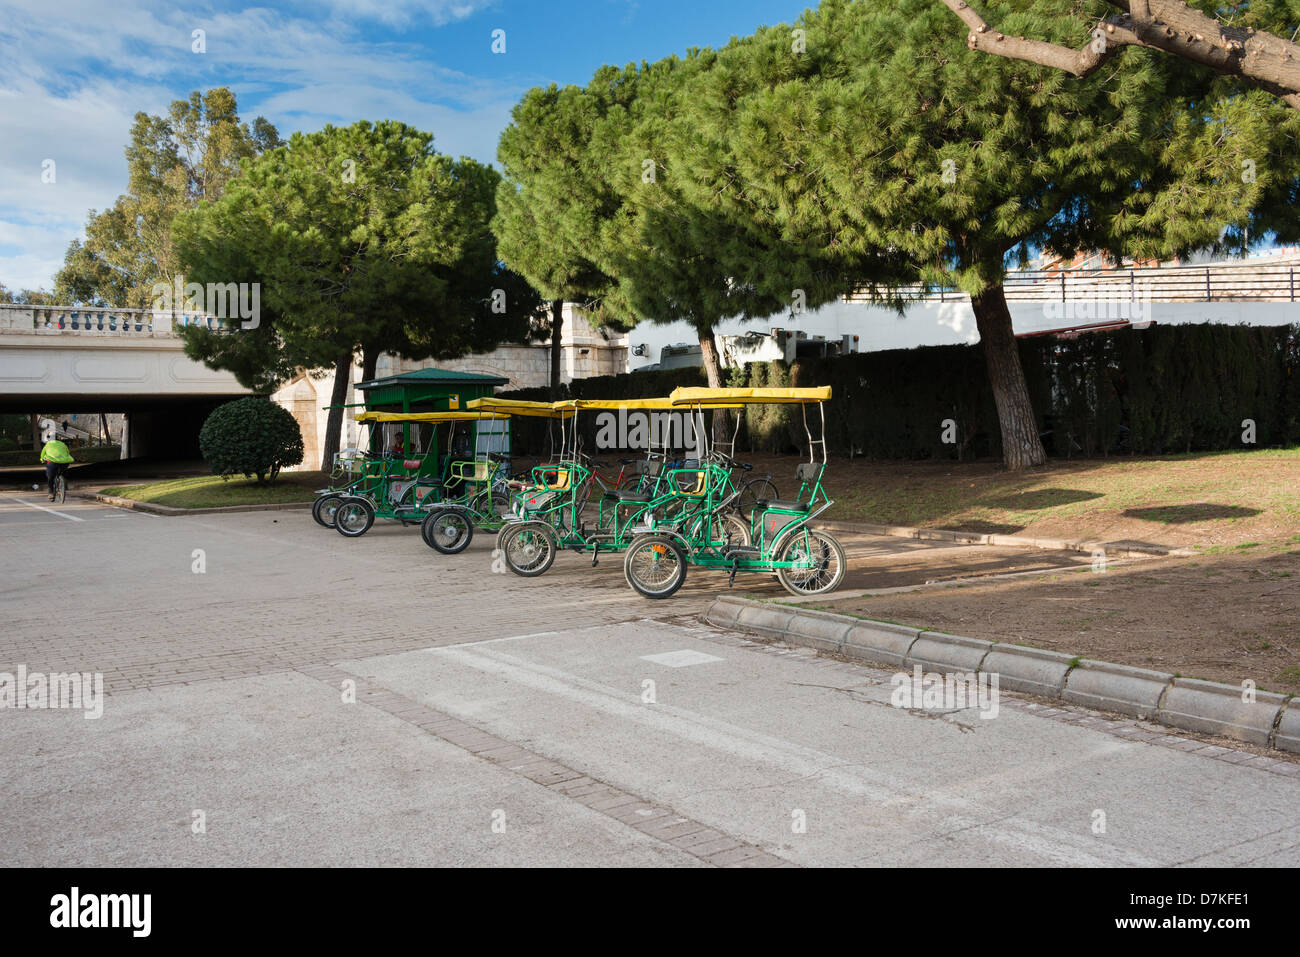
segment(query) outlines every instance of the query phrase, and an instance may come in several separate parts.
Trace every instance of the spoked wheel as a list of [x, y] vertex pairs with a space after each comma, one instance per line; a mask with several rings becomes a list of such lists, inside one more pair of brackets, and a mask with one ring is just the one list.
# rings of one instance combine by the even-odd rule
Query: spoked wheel
[[473, 538], [473, 525], [465, 514], [459, 511], [447, 509], [438, 509], [427, 515], [421, 525], [421, 535], [426, 544], [443, 554], [457, 554], [467, 548]]
[[742, 487], [738, 502], [739, 507], [744, 514], [749, 515], [760, 498], [770, 500], [779, 498], [778, 490], [774, 483], [767, 479], [759, 478], [748, 482]]
[[314, 503], [311, 510], [313, 519], [319, 524], [328, 528], [335, 528], [335, 515], [341, 502], [341, 497], [337, 494], [320, 496]]
[[340, 502], [334, 514], [336, 531], [347, 537], [359, 537], [369, 530], [374, 521], [375, 515], [373, 507], [366, 501], [362, 499], [353, 499]]
[[743, 518], [734, 512], [727, 512], [713, 515], [710, 527], [710, 540], [716, 542], [722, 542], [729, 546], [744, 546], [750, 544], [750, 524]]
[[629, 585], [644, 597], [652, 599], [668, 598], [680, 588], [685, 580], [687, 568], [686, 556], [680, 545], [669, 537], [652, 535], [637, 538], [625, 554], [624, 567], [625, 577]]
[[816, 595], [832, 591], [839, 586], [845, 574], [846, 560], [843, 548], [835, 538], [821, 530], [805, 529], [795, 533], [777, 550], [776, 561], [797, 562], [808, 567], [777, 568], [777, 578], [787, 591], [798, 596]]
[[557, 549], [556, 539], [551, 529], [543, 523], [532, 522], [508, 526], [499, 537], [499, 546], [511, 571], [523, 577], [536, 577], [546, 572], [554, 562]]

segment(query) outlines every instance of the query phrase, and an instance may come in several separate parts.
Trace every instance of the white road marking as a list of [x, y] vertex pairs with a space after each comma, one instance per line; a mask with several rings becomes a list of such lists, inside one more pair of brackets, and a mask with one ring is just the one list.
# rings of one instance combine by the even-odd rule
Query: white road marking
[[85, 520], [83, 518], [64, 513], [48, 507], [20, 499], [9, 497], [8, 500], [32, 508], [47, 512], [69, 520], [80, 522]]
[[640, 659], [674, 668], [691, 666], [705, 663], [723, 661], [724, 659], [706, 653], [685, 649], [676, 651], [649, 655], [640, 656]]
[[[1034, 854], [1045, 863], [1068, 866], [1153, 866], [1157, 861], [1115, 845], [1102, 845], [1080, 834], [1019, 817], [988, 821], [974, 801], [939, 789], [921, 793], [894, 776], [863, 766], [846, 769], [840, 757], [682, 708], [661, 704], [651, 709], [633, 702], [625, 690], [615, 689], [558, 669], [520, 659], [496, 650], [443, 647], [427, 651], [447, 653], [462, 664], [542, 692], [565, 698], [607, 715], [631, 721], [726, 754], [771, 765], [806, 778], [815, 778], [843, 793], [860, 796], [883, 808], [906, 816], [931, 805], [942, 814], [935, 827], [942, 832], [975, 828], [1002, 845]], [[1094, 752], [1104, 753], [1128, 744], [1105, 742]], [[455, 714], [456, 708], [445, 701], [432, 705]]]
[[481, 645], [521, 640], [555, 635], [559, 632], [549, 631], [545, 632], [478, 640], [432, 647], [426, 650], [435, 651], [443, 651], [449, 649], [462, 648]]

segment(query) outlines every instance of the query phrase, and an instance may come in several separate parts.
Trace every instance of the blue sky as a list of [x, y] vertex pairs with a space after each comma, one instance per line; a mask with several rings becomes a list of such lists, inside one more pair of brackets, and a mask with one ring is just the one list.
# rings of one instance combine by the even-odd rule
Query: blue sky
[[[257, 7], [158, 0], [0, 0], [0, 281], [12, 289], [50, 287], [69, 241], [80, 236], [88, 209], [108, 207], [126, 187], [124, 148], [134, 112], [164, 113], [171, 101], [220, 84], [235, 90], [243, 116], [266, 115], [283, 134], [361, 119], [399, 119], [433, 132], [441, 151], [495, 162], [495, 145], [512, 106], [529, 87], [549, 83], [584, 83], [599, 65], [656, 59], [695, 46], [718, 46], [763, 24], [793, 22], [810, 3], [806, 0], [316, 0]], [[505, 54], [491, 52], [494, 30], [505, 30]], [[193, 30], [205, 30], [206, 52], [193, 53]], [[41, 179], [47, 160], [53, 160], [53, 183]]]

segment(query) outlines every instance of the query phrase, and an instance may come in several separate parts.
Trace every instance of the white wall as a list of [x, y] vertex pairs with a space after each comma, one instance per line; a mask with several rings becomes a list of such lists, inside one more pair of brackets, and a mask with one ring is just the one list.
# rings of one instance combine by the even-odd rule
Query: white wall
[[[783, 328], [834, 338], [847, 334], [859, 336], [858, 350], [863, 352], [933, 345], [971, 343], [979, 341], [974, 315], [968, 301], [939, 302], [929, 301], [915, 303], [901, 315], [892, 309], [868, 304], [837, 301], [795, 317], [779, 316], [748, 322], [731, 318], [718, 325], [718, 332], [729, 335]], [[1083, 303], [1037, 302], [1016, 302], [1009, 304], [1016, 333], [1049, 330], [1119, 317], [1168, 324], [1211, 322], [1231, 324], [1278, 325], [1300, 322], [1300, 303], [1256, 302], [1125, 302], [1096, 304], [1101, 315], [1084, 314]], [[685, 321], [666, 325], [640, 324], [626, 337], [629, 345], [647, 344], [646, 356], [630, 356], [631, 371], [658, 362], [662, 346], [698, 341], [692, 328]], [[1075, 310], [1063, 315], [1062, 306]]]

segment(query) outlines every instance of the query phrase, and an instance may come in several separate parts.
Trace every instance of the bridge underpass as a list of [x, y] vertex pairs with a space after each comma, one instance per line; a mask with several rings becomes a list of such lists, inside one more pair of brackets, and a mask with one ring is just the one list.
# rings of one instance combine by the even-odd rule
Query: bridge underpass
[[84, 413], [124, 413], [127, 419], [123, 456], [179, 459], [199, 457], [198, 433], [207, 415], [219, 404], [250, 393], [229, 373], [212, 370], [186, 356], [178, 327], [199, 323], [215, 326], [215, 319], [195, 313], [174, 313], [104, 308], [21, 306], [0, 304], [0, 412], [53, 414]]

